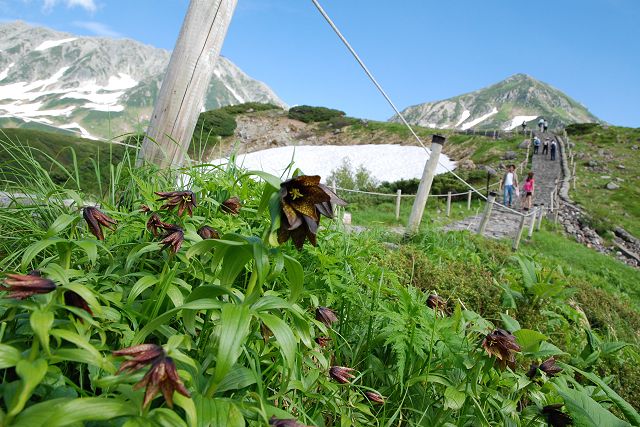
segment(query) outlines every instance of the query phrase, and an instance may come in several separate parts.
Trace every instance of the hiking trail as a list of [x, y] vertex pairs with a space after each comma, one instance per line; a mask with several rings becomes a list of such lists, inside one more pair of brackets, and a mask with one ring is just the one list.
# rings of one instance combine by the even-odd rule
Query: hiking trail
[[[556, 160], [551, 162], [549, 154], [542, 155], [542, 144], [538, 154], [531, 154], [532, 162], [531, 170], [534, 172], [535, 186], [533, 198], [533, 204], [544, 204], [547, 210], [550, 206], [551, 194], [556, 185], [556, 181], [561, 179], [562, 175], [561, 162], [562, 153], [560, 139], [557, 135], [550, 132], [545, 133], [535, 132], [542, 142], [546, 138], [557, 140]], [[521, 216], [495, 204], [486, 228], [484, 236], [496, 239], [510, 238], [515, 235], [519, 227]], [[476, 232], [483, 214], [478, 214], [447, 225], [443, 229], [447, 231], [452, 230], [468, 230]], [[520, 191], [529, 170], [525, 167], [522, 173], [518, 175]], [[516, 198], [516, 210], [520, 211], [522, 198]], [[498, 194], [495, 201], [503, 203], [503, 194]], [[528, 225], [531, 219], [526, 219]], [[523, 197], [522, 190], [520, 196]]]

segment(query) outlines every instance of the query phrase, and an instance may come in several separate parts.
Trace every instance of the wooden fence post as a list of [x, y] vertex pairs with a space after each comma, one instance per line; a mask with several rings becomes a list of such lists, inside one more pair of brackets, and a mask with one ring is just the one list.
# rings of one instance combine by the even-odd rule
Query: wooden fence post
[[478, 228], [476, 233], [481, 235], [485, 232], [487, 224], [489, 220], [497, 194], [494, 192], [490, 192], [487, 199], [485, 209]]
[[452, 194], [450, 190], [447, 195], [446, 215], [448, 217], [450, 217], [451, 209]]
[[332, 190], [336, 195], [337, 193], [337, 189], [336, 180], [333, 180], [332, 183]]
[[431, 154], [424, 168], [422, 178], [420, 182], [417, 194], [413, 204], [407, 227], [407, 233], [412, 234], [418, 231], [422, 218], [427, 200], [438, 164], [441, 151], [445, 141], [445, 137], [438, 135], [432, 135]]
[[181, 166], [191, 141], [198, 117], [204, 105], [206, 95], [223, 42], [236, 5], [237, 0], [191, 0], [175, 47], [155, 103], [148, 130], [139, 153], [137, 164], [152, 163], [162, 168]]
[[395, 208], [395, 212], [396, 220], [399, 220], [400, 216], [401, 199], [402, 191], [403, 190], [399, 189], [397, 191], [396, 205]]
[[553, 191], [550, 194], [550, 206], [549, 208], [550, 212], [553, 212], [554, 208], [554, 200], [555, 190], [551, 190]]
[[545, 211], [545, 207], [543, 202], [540, 206], [540, 210], [538, 218], [537, 229], [538, 230], [540, 230], [543, 217], [544, 217]]
[[536, 223], [536, 219], [539, 212], [539, 207], [535, 206], [532, 212], [532, 216], [531, 221], [529, 225], [529, 227], [527, 239], [531, 239], [533, 235], [534, 230]]
[[519, 227], [513, 242], [512, 249], [513, 251], [517, 251], [517, 250], [519, 246], [523, 231], [526, 219], [526, 215], [522, 215], [521, 218], [520, 222]]
[[471, 210], [472, 195], [472, 191], [470, 189], [467, 194], [467, 209], [470, 210]]

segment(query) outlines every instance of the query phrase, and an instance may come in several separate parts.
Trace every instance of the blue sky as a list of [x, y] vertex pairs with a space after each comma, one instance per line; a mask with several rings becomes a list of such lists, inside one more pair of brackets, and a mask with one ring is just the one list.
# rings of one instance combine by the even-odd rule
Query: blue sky
[[[588, 107], [597, 116], [613, 124], [640, 127], [640, 25], [640, 0], [634, 0], [462, 0], [452, 1], [430, 0], [320, 0], [323, 5], [400, 108], [428, 101], [446, 98], [493, 84], [513, 74], [522, 72], [555, 86]], [[384, 120], [392, 115], [391, 109], [376, 91], [315, 9], [310, 0], [238, 0], [238, 4], [222, 53], [250, 75], [267, 83], [288, 104], [322, 105], [341, 109], [353, 116]], [[19, 19], [78, 34], [132, 38], [158, 47], [173, 49], [189, 0], [0, 0], [0, 20]]]

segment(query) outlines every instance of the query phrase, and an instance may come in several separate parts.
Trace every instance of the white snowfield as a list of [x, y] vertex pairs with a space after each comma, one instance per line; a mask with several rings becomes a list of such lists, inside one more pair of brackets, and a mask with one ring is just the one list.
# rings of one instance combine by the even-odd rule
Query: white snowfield
[[53, 41], [51, 40], [42, 42], [40, 45], [35, 48], [35, 51], [43, 51], [60, 45], [66, 43], [76, 40], [78, 38], [65, 38], [67, 39], [62, 39]]
[[528, 122], [536, 119], [539, 116], [515, 116], [512, 120], [510, 124], [506, 126], [503, 130], [507, 131], [512, 130], [515, 128], [519, 126], [524, 122]]
[[[119, 112], [124, 110], [124, 106], [117, 103], [124, 94], [126, 90], [134, 87], [139, 83], [130, 76], [123, 73], [110, 77], [106, 85], [98, 85], [95, 79], [81, 82], [75, 87], [71, 88], [59, 87], [57, 83], [70, 67], [63, 67], [50, 77], [29, 83], [25, 82], [17, 82], [4, 85], [0, 85], [0, 115], [17, 117], [23, 119], [33, 119], [54, 116], [68, 116], [75, 107], [71, 106], [64, 109], [52, 109], [42, 110], [43, 102], [35, 100], [41, 97], [51, 95], [59, 95], [59, 99], [78, 99], [88, 101], [81, 107], [98, 111]], [[12, 65], [0, 73], [0, 81], [5, 79]]]
[[494, 115], [498, 113], [498, 110], [495, 106], [490, 112], [484, 115], [469, 122], [462, 124], [461, 128], [462, 130], [466, 130], [473, 127], [489, 118]]
[[[421, 146], [382, 145], [352, 145], [344, 146], [327, 145], [323, 146], [291, 146], [268, 149], [237, 156], [237, 164], [249, 170], [260, 170], [274, 175], [281, 176], [291, 161], [294, 161], [293, 169], [298, 168], [308, 175], [320, 175], [324, 180], [336, 169], [342, 165], [344, 158], [349, 161], [354, 170], [362, 165], [379, 181], [394, 181], [402, 179], [420, 178], [429, 155]], [[440, 174], [455, 169], [456, 164], [445, 155], [441, 153], [440, 162], [436, 173]], [[210, 163], [218, 165], [227, 163], [228, 159], [216, 159]]]

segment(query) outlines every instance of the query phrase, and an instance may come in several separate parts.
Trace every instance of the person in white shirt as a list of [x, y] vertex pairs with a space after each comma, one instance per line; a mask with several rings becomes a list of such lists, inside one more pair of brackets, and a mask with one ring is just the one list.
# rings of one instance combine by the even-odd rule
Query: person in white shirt
[[503, 202], [506, 206], [510, 207], [515, 204], [514, 196], [515, 188], [518, 188], [518, 181], [517, 176], [515, 170], [515, 165], [512, 164], [507, 167], [507, 170], [503, 176], [500, 182], [500, 188], [503, 192]]

